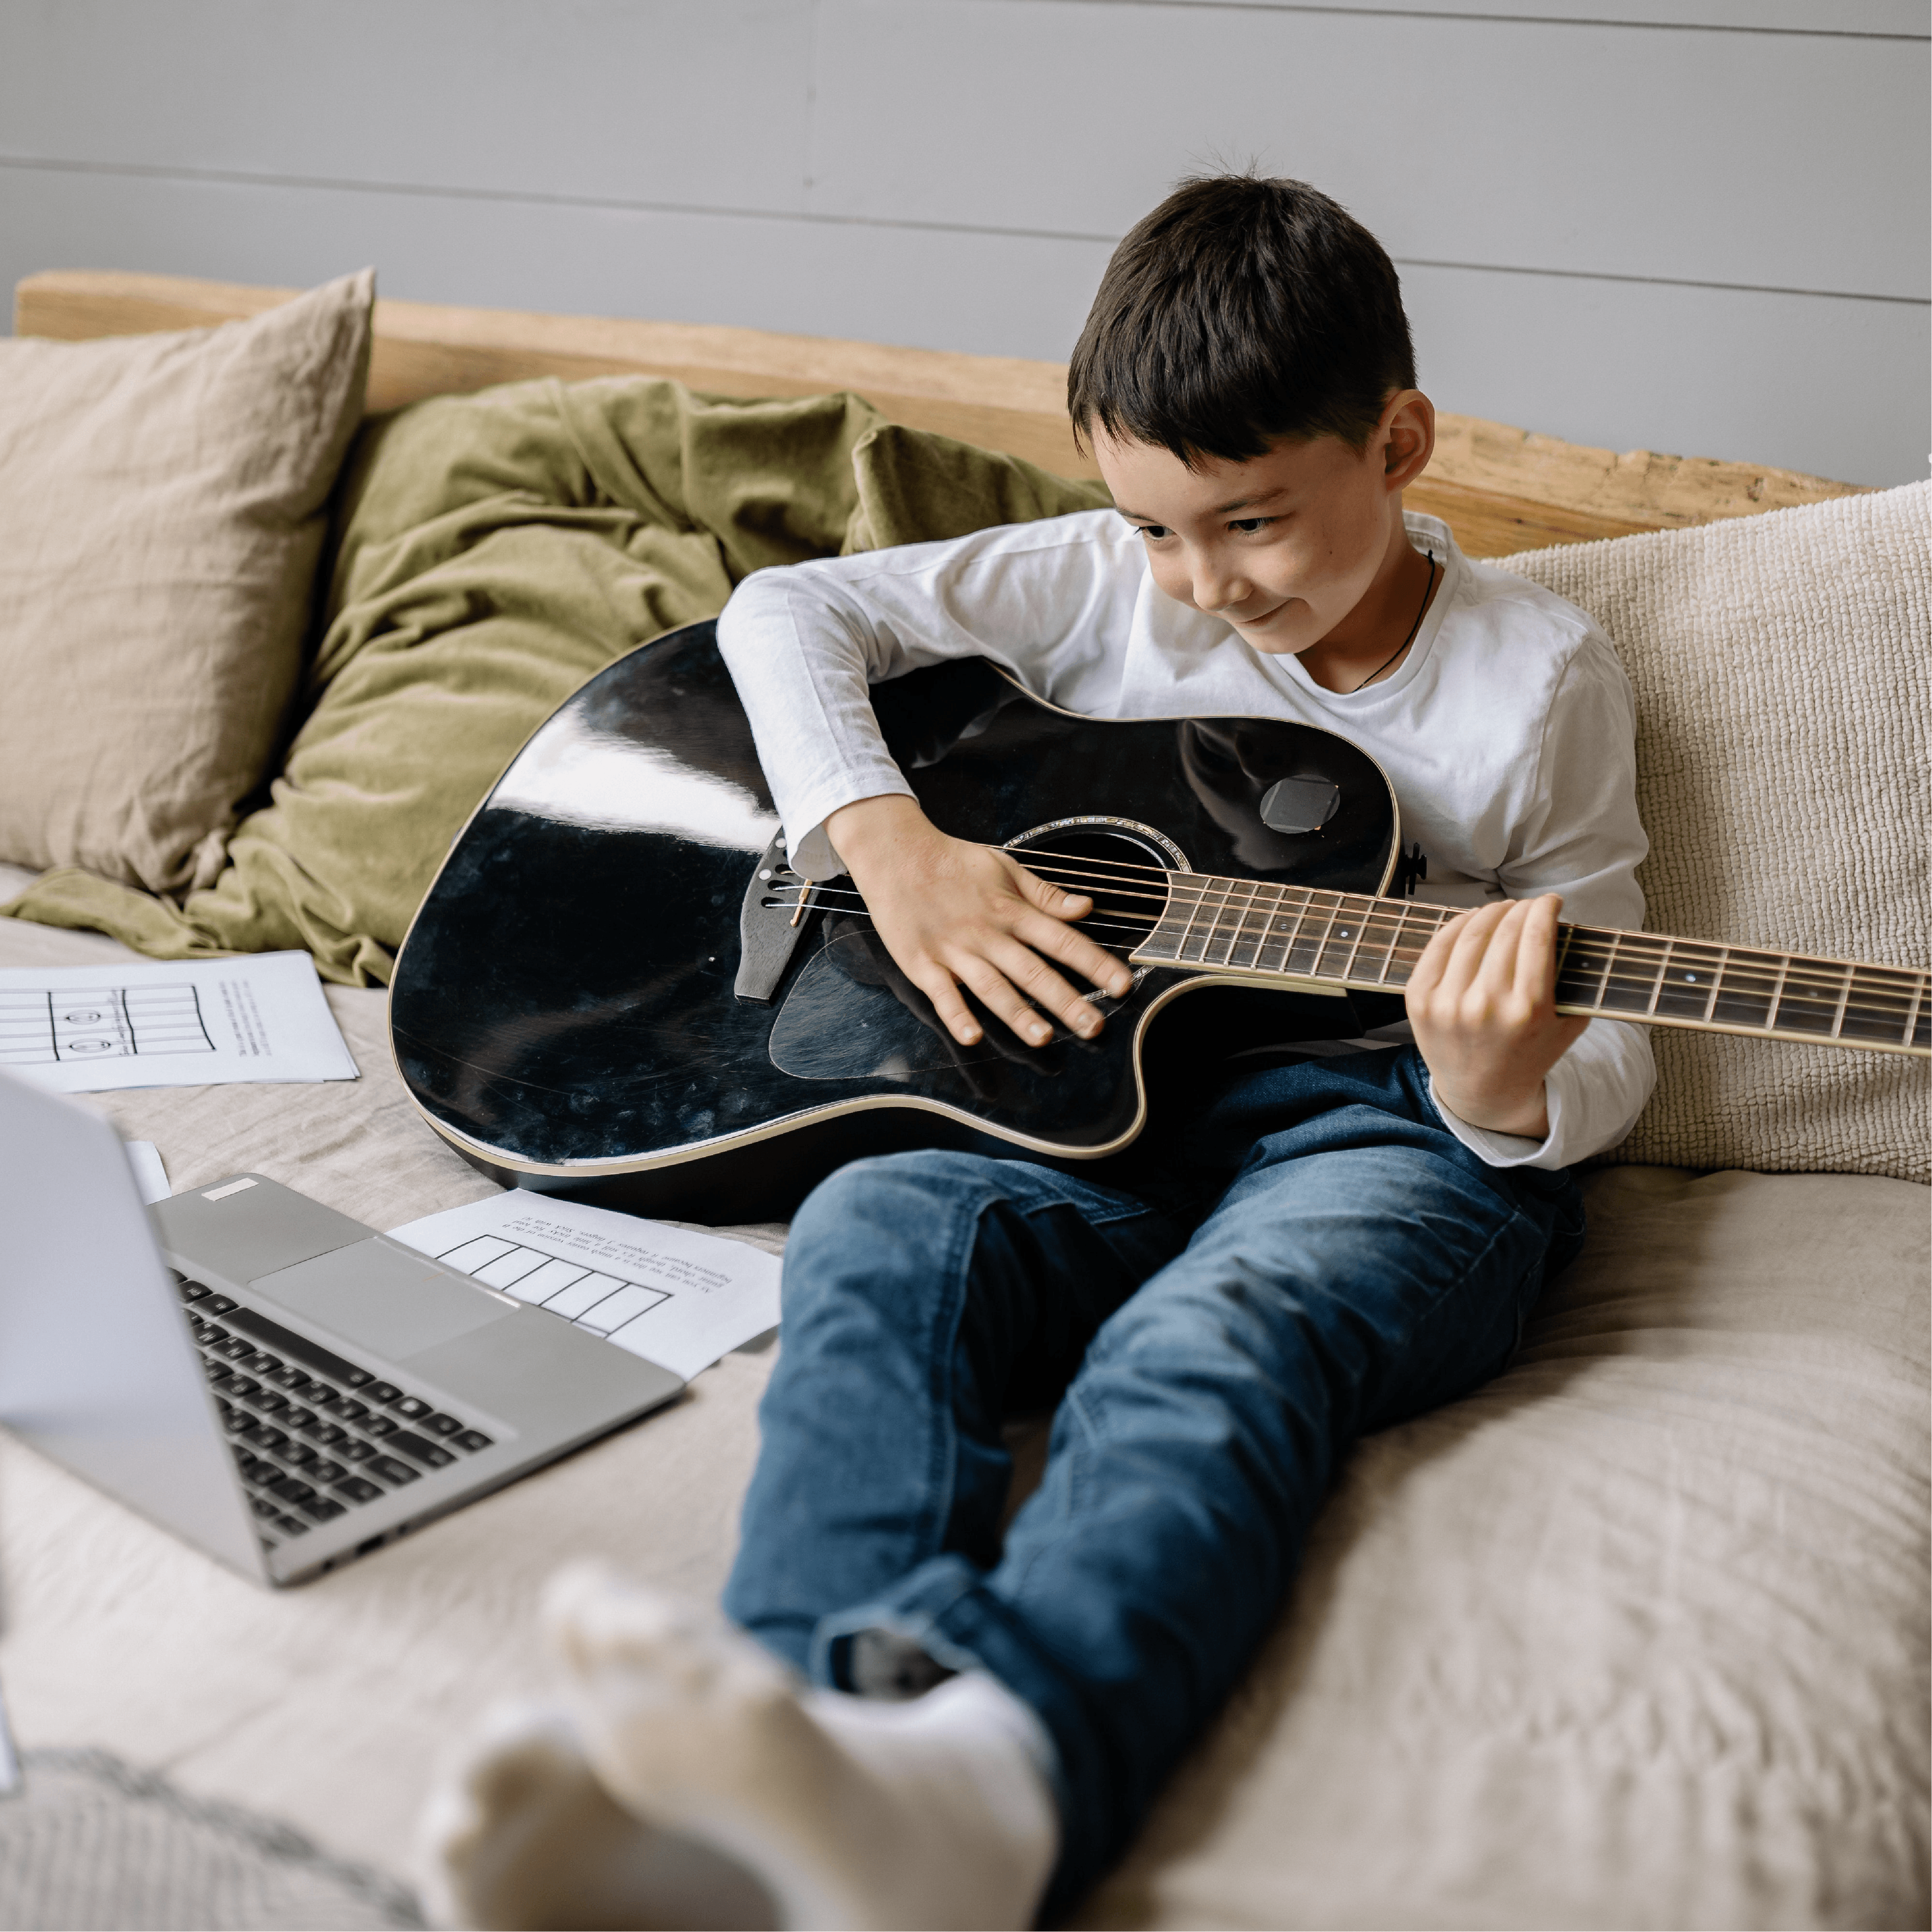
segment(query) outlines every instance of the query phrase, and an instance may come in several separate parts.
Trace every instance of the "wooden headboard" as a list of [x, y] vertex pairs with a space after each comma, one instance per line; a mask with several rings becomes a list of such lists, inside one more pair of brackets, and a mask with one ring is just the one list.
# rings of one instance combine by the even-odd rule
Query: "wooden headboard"
[[[377, 302], [368, 406], [382, 412], [428, 396], [544, 375], [570, 379], [628, 373], [673, 377], [701, 390], [736, 396], [802, 395], [845, 388], [862, 394], [892, 420], [1018, 455], [1064, 475], [1097, 473], [1075, 447], [1065, 412], [1064, 365], [732, 328], [460, 308], [382, 299]], [[1443, 517], [1467, 552], [1478, 556], [1690, 525], [1854, 493], [1855, 487], [1786, 470], [1637, 451], [1618, 455], [1470, 417], [1441, 415], [1436, 454], [1422, 482], [1405, 494], [1409, 506]], [[136, 274], [54, 271], [27, 277], [16, 288], [16, 332], [70, 340], [211, 325], [253, 315], [290, 298], [297, 291]]]

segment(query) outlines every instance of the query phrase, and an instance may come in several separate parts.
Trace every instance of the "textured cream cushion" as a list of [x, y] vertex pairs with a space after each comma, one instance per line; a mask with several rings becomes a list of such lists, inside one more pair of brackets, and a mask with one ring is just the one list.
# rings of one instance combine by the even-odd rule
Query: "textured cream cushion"
[[[1616, 643], [1636, 693], [1640, 808], [1652, 848], [1641, 874], [1652, 931], [1919, 968], [1932, 958], [1927, 858], [1932, 806], [1932, 485], [1919, 484], [1690, 530], [1519, 554], [1502, 566], [1550, 588], [1595, 616]], [[1932, 1084], [1924, 1060], [1657, 1028], [1658, 1090], [1616, 1160], [1694, 1167], [1859, 1172], [1932, 1180]]]
[[28, 338], [0, 340], [0, 860], [34, 868], [71, 864], [158, 892], [207, 884], [218, 873], [238, 806], [268, 775], [297, 685], [328, 496], [363, 408], [374, 278], [365, 270], [254, 319], [216, 328], [71, 344]]

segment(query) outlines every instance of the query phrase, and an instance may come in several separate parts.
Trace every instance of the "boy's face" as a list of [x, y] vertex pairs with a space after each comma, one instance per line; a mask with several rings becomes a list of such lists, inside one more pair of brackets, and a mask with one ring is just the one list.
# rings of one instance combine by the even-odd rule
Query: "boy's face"
[[1091, 439], [1098, 464], [1123, 516], [1141, 531], [1155, 584], [1170, 598], [1225, 620], [1257, 651], [1298, 655], [1342, 628], [1406, 542], [1400, 516], [1401, 488], [1426, 461], [1432, 440], [1432, 411], [1414, 391], [1394, 398], [1361, 453], [1335, 436], [1276, 443], [1264, 455], [1241, 463], [1202, 457], [1192, 470], [1162, 446], [1110, 440], [1095, 426]]

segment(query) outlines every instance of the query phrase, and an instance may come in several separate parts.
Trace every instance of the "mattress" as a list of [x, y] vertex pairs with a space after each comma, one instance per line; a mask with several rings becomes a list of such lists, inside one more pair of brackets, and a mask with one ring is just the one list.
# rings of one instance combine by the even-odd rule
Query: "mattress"
[[[1545, 1298], [1510, 1369], [1474, 1397], [1363, 1442], [1319, 1522], [1292, 1599], [1243, 1690], [1175, 1779], [1137, 1846], [1085, 1905], [1082, 1924], [1158, 1926], [1923, 1925], [1928, 1916], [1928, 1189], [1881, 1178], [1619, 1167], [1589, 1175], [1590, 1246]], [[294, 1828], [333, 1855], [406, 1877], [417, 1810], [434, 1766], [496, 1699], [544, 1688], [533, 1612], [543, 1580], [568, 1558], [598, 1556], [665, 1588], [713, 1598], [729, 1566], [772, 1348], [728, 1355], [671, 1407], [344, 1570], [274, 1594], [224, 1571], [17, 1444], [0, 1438], [0, 1683], [24, 1749], [95, 1750]], [[382, 1228], [492, 1192], [416, 1117], [387, 1054], [382, 990], [328, 989], [362, 1077], [355, 1083], [127, 1091], [92, 1097], [128, 1136], [154, 1141], [178, 1188], [250, 1167]], [[0, 921], [0, 965], [131, 959], [100, 936]], [[725, 1231], [776, 1248], [782, 1229]]]

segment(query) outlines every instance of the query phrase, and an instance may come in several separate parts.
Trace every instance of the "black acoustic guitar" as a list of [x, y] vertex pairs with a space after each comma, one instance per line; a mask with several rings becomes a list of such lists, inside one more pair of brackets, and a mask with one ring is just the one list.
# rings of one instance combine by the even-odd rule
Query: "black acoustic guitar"
[[[849, 879], [810, 887], [790, 870], [751, 734], [708, 623], [666, 635], [607, 668], [534, 734], [453, 845], [398, 958], [390, 1004], [394, 1050], [408, 1090], [437, 1132], [500, 1181], [694, 1220], [742, 1221], [781, 1215], [842, 1161], [896, 1148], [951, 1145], [1060, 1162], [1098, 1160], [1126, 1148], [1148, 1118], [1148, 1035], [1164, 1008], [1212, 1016], [1219, 1046], [1356, 1034], [1400, 1013], [1400, 988], [1448, 910], [1414, 902], [1393, 792], [1372, 758], [1333, 734], [1269, 719], [1094, 722], [1042, 704], [982, 660], [951, 663], [875, 687], [872, 698], [888, 746], [932, 820], [955, 836], [1006, 846], [1036, 871], [1096, 902], [1084, 928], [1135, 968], [1135, 988], [1123, 1000], [1094, 996], [1110, 1023], [1092, 1042], [1065, 1033], [1033, 1050], [986, 1013], [982, 1043], [960, 1047], [880, 944]], [[1557, 993], [1562, 1011], [1782, 1040], [1932, 1055], [1927, 973], [1571, 925], [1562, 928]]]

